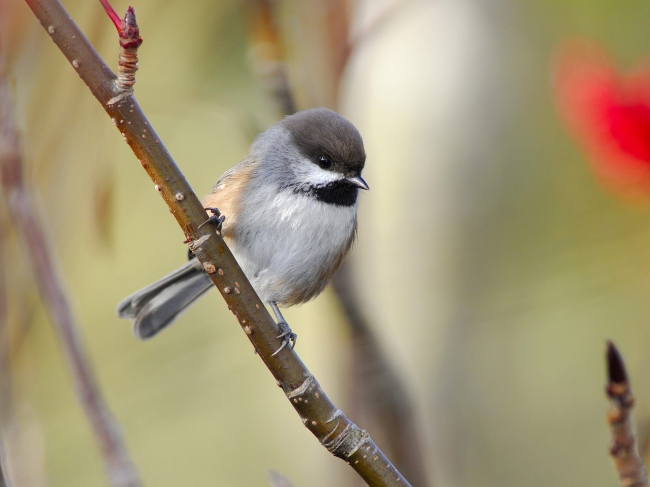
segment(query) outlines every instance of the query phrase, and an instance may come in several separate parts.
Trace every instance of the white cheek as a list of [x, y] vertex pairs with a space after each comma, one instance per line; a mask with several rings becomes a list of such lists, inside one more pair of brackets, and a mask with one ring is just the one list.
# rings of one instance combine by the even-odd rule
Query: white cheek
[[300, 164], [295, 166], [294, 173], [298, 184], [303, 185], [319, 186], [343, 179], [345, 177], [339, 173], [322, 169], [318, 166], [307, 159], [303, 159]]

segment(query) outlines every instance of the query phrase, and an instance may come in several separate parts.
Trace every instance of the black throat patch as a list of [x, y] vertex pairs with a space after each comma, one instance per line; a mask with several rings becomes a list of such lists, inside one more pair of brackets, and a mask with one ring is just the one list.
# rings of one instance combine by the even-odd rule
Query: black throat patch
[[320, 186], [294, 187], [294, 192], [311, 196], [322, 202], [333, 205], [346, 207], [353, 206], [357, 200], [359, 188], [345, 179], [336, 181]]

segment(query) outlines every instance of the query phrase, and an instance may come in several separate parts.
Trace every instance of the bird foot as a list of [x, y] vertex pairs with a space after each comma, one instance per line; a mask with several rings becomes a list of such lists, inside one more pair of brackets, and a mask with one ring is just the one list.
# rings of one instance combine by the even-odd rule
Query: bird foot
[[217, 231], [220, 231], [223, 223], [225, 220], [225, 216], [222, 215], [218, 208], [214, 208], [210, 207], [211, 208], [205, 208], [205, 210], [210, 211], [212, 214], [207, 220], [198, 227], [199, 229], [207, 223], [211, 223], [215, 225]]
[[277, 323], [281, 333], [276, 338], [283, 338], [281, 346], [271, 355], [274, 356], [280, 352], [284, 348], [289, 345], [291, 351], [295, 347], [297, 336], [291, 329], [288, 324], [284, 321], [280, 321]]

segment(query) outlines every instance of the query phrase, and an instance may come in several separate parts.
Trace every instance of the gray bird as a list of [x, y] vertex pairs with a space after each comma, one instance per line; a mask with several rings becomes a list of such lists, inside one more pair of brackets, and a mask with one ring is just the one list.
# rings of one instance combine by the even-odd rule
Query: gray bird
[[[317, 108], [302, 111], [287, 117], [256, 137], [247, 156], [238, 164], [225, 172], [202, 202], [214, 214], [209, 220], [217, 223], [227, 244], [262, 301], [269, 303], [277, 319], [283, 342], [277, 353], [289, 343], [294, 344], [296, 338], [277, 307], [285, 307], [309, 301], [321, 293], [349, 250], [356, 237], [358, 189], [369, 189], [361, 174], [366, 158], [362, 139], [356, 128], [347, 120], [331, 110]], [[214, 285], [196, 258], [191, 258], [187, 264], [120, 302], [117, 309], [118, 317], [134, 320], [133, 333], [139, 340], [151, 338], [168, 325], [199, 297]]]

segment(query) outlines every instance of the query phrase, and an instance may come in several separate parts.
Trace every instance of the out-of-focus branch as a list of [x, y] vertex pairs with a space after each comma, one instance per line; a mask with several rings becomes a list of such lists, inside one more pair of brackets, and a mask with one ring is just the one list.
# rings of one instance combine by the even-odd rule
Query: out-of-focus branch
[[416, 425], [416, 418], [408, 392], [383, 352], [368, 322], [359, 306], [352, 284], [350, 266], [342, 266], [334, 277], [332, 283], [346, 316], [351, 332], [352, 364], [352, 385], [350, 389], [350, 399], [355, 411], [365, 417], [388, 454], [403, 473], [415, 485], [426, 487], [429, 483], [422, 455], [420, 439]]
[[234, 314], [260, 357], [269, 369], [306, 426], [331, 453], [343, 459], [371, 486], [409, 486], [407, 482], [374, 443], [368, 434], [352, 423], [328, 398], [314, 377], [306, 368], [294, 351], [285, 347], [278, 355], [273, 355], [280, 345], [279, 330], [219, 234], [211, 225], [202, 225], [206, 219], [205, 210], [151, 126], [131, 92], [120, 88], [114, 81], [116, 77], [103, 62], [57, 0], [26, 0], [33, 12], [111, 118], [152, 180], [185, 234], [186, 240]]
[[392, 4], [387, 7], [364, 28], [348, 40], [342, 58], [345, 65], [349, 60], [350, 55], [364, 43], [368, 41], [384, 28], [407, 4], [414, 2], [412, 0], [395, 0]]
[[0, 487], [11, 487], [10, 479], [7, 466], [6, 445], [7, 438], [6, 431], [13, 411], [13, 400], [10, 362], [10, 349], [8, 324], [8, 293], [6, 263], [6, 245], [8, 233], [4, 212], [0, 210]]
[[292, 91], [289, 84], [285, 60], [284, 48], [279, 34], [272, 4], [272, 0], [247, 0], [245, 4], [249, 30], [249, 56], [254, 72], [262, 82], [265, 88], [278, 103], [282, 113], [289, 115], [296, 111], [296, 106]]
[[[352, 280], [352, 272], [349, 262], [344, 262], [332, 281], [334, 290], [346, 315], [351, 332], [353, 383], [351, 389], [352, 403], [365, 413], [373, 429], [378, 428], [378, 434], [385, 443], [388, 452], [400, 469], [416, 485], [424, 487], [429, 484], [421, 447], [421, 439], [416, 426], [416, 418], [407, 389], [383, 352], [361, 307]], [[413, 0], [397, 0], [388, 7], [365, 28], [354, 37], [350, 36], [349, 27], [352, 23], [350, 19], [343, 23], [347, 29], [343, 32], [339, 31], [341, 23], [328, 23], [331, 39], [341, 38], [348, 39], [344, 42], [333, 43], [331, 48], [338, 51], [334, 57], [340, 65], [335, 67], [338, 73], [336, 89], [338, 99], [343, 75], [351, 56], [359, 46], [373, 36], [408, 3]], [[340, 7], [339, 12], [346, 11]]]
[[619, 475], [619, 482], [621, 487], [641, 487], [648, 486], [647, 470], [637, 450], [636, 439], [631, 414], [635, 399], [631, 389], [623, 360], [615, 345], [610, 341], [607, 346], [607, 355], [608, 383], [606, 389], [606, 393], [610, 401], [611, 406], [607, 414], [607, 419], [612, 436], [612, 444], [610, 448], [610, 453], [614, 460], [615, 465]]
[[645, 465], [648, 463], [650, 454], [650, 418], [646, 417], [646, 418], [638, 422], [637, 439], [639, 454], [643, 460]]
[[[410, 399], [405, 387], [380, 348], [368, 322], [359, 305], [352, 281], [350, 264], [345, 260], [332, 280], [333, 287], [344, 312], [351, 331], [352, 365], [351, 403], [357, 412], [361, 412], [371, 421], [372, 429], [389, 456], [412, 483], [423, 487], [429, 484], [420, 446], [420, 440]], [[279, 31], [280, 21], [274, 17], [275, 12], [271, 0], [249, 0], [246, 4], [249, 21], [249, 33], [250, 55], [257, 74], [263, 81], [269, 92], [285, 110], [284, 115], [290, 115], [296, 108], [293, 94], [286, 75], [286, 61]], [[349, 26], [349, 19], [342, 23], [332, 22], [324, 23], [321, 27], [328, 30], [333, 23], [336, 30], [328, 32], [327, 39], [338, 38], [338, 42], [329, 44], [329, 48], [339, 50], [332, 59], [347, 62], [351, 51], [388, 21], [392, 16], [410, 0], [400, 0], [387, 9], [353, 40], [345, 42], [347, 32], [338, 32], [342, 25]], [[338, 66], [337, 90], [345, 66]], [[339, 8], [339, 15], [345, 10]]]
[[130, 459], [122, 440], [119, 428], [103, 399], [78, 332], [78, 327], [75, 321], [51, 252], [45, 232], [37, 215], [23, 177], [23, 168], [18, 136], [13, 116], [10, 93], [4, 76], [0, 72], [0, 184], [10, 216], [21, 244], [26, 250], [42, 300], [58, 337], [72, 376], [79, 399], [84, 409], [100, 447], [103, 461], [111, 486], [116, 487], [133, 487], [139, 485], [138, 475]]

